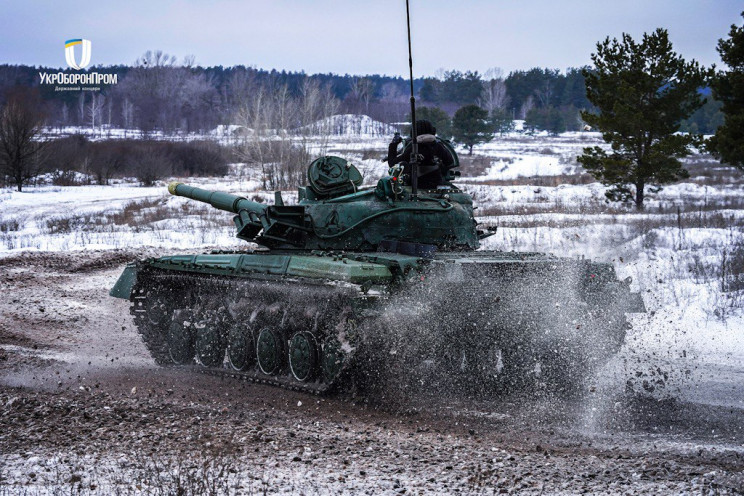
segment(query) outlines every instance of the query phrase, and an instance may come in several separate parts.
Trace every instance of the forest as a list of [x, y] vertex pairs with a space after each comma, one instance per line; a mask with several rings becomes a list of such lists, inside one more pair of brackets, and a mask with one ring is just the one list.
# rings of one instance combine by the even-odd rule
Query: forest
[[[8, 93], [17, 87], [34, 88], [43, 102], [47, 125], [53, 127], [77, 126], [137, 129], [146, 132], [184, 133], [208, 131], [221, 124], [239, 123], [251, 106], [273, 107], [262, 116], [266, 126], [272, 128], [297, 129], [330, 114], [364, 114], [384, 123], [395, 123], [407, 120], [409, 111], [408, 81], [402, 78], [376, 74], [361, 76], [280, 71], [241, 66], [200, 67], [189, 57], [180, 60], [161, 51], [148, 51], [131, 66], [92, 67], [87, 71], [117, 75], [117, 85], [102, 86], [100, 91], [55, 91], [55, 86], [40, 84], [40, 72], [74, 73], [72, 70], [21, 65], [0, 65], [0, 106]], [[591, 67], [565, 69], [533, 68], [504, 74], [498, 67], [482, 73], [472, 71], [440, 70], [435, 76], [414, 79], [414, 87], [418, 104], [432, 109], [440, 109], [451, 118], [458, 109], [468, 105], [477, 105], [487, 111], [493, 123], [493, 132], [504, 131], [504, 124], [522, 118], [528, 130], [544, 130], [553, 133], [582, 130], [586, 124], [580, 118], [581, 110], [592, 110], [592, 104], [587, 100], [583, 73]], [[721, 104], [708, 96], [706, 104], [682, 124], [681, 130], [711, 135], [722, 122]]]

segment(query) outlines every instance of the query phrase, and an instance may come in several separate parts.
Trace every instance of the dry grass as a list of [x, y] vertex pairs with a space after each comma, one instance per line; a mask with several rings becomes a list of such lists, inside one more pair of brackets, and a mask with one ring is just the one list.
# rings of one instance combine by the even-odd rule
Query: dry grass
[[121, 212], [114, 214], [107, 218], [116, 225], [127, 225], [148, 224], [169, 218], [170, 210], [166, 205], [166, 198], [160, 198], [158, 199], [147, 199], [136, 201], [132, 201], [125, 205]]
[[39, 221], [38, 226], [44, 234], [63, 234], [77, 232], [108, 232], [115, 233], [121, 231], [132, 230], [136, 232], [149, 231], [159, 231], [164, 228], [158, 224], [164, 221], [173, 221], [181, 229], [188, 229], [198, 231], [209, 231], [216, 228], [221, 229], [230, 224], [230, 215], [200, 203], [185, 203], [178, 206], [168, 205], [166, 198], [158, 198], [134, 201], [127, 203], [121, 211], [103, 215], [97, 214], [90, 214], [55, 217]]
[[362, 160], [370, 160], [379, 159], [384, 155], [384, 151], [379, 149], [366, 149], [362, 151]]
[[[474, 177], [482, 175], [486, 172], [487, 169], [491, 167], [492, 163], [500, 159], [497, 157], [489, 157], [477, 155], [472, 156], [462, 155], [459, 157], [460, 165], [459, 169], [463, 177]], [[509, 163], [513, 162], [513, 158], [508, 158]]]
[[740, 184], [744, 179], [744, 172], [732, 167], [723, 165], [717, 160], [710, 155], [694, 155], [683, 160], [683, 166], [687, 169], [690, 174], [689, 182], [707, 186], [719, 186], [729, 184]]
[[[516, 178], [506, 179], [493, 179], [484, 181], [470, 182], [470, 184], [476, 184], [492, 186], [513, 186], [524, 185], [548, 187], [554, 187], [566, 184], [573, 185], [584, 185], [597, 182], [591, 175], [584, 173], [580, 174], [575, 174], [552, 176], [541, 176], [525, 177], [521, 176]], [[469, 182], [467, 178], [462, 178], [458, 183], [468, 184]]]

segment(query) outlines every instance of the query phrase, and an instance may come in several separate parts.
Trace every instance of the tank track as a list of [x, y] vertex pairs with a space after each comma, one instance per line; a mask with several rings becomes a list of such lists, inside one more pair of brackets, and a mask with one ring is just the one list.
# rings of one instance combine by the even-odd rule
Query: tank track
[[[433, 278], [378, 300], [365, 296], [357, 286], [320, 283], [316, 280], [242, 278], [178, 272], [141, 266], [131, 296], [131, 313], [148, 350], [158, 365], [183, 368], [198, 373], [240, 380], [318, 395], [331, 393], [350, 383], [367, 390], [416, 389], [425, 383], [437, 391], [496, 393], [544, 388], [572, 395], [584, 386], [583, 376], [618, 350], [624, 341], [627, 323], [622, 305], [614, 304], [625, 299], [629, 290], [624, 286], [577, 299], [571, 291], [563, 291], [567, 278], [562, 270], [547, 279], [541, 271], [506, 270], [514, 266], [470, 267], [461, 282], [441, 281]], [[234, 301], [243, 310], [237, 321], [261, 320], [261, 313], [278, 304], [298, 320], [284, 333], [285, 339], [297, 331], [309, 328], [300, 323], [303, 314], [315, 312], [315, 320], [328, 323], [323, 336], [331, 335], [337, 327], [354, 328], [347, 335], [352, 346], [340, 371], [330, 383], [317, 380], [302, 382], [294, 378], [285, 365], [281, 375], [265, 375], [257, 365], [245, 371], [235, 370], [221, 360], [219, 366], [205, 366], [192, 361], [187, 365], [177, 365], [171, 357], [163, 324], [152, 317], [159, 309], [169, 316], [176, 309], [192, 309], [206, 303], [195, 301], [193, 294], [207, 295], [207, 304]], [[583, 344], [588, 342], [596, 345], [585, 356]], [[547, 340], [545, 330], [551, 330], [553, 338]]]
[[[288, 366], [282, 367], [283, 375], [269, 375], [262, 372], [257, 365], [253, 365], [249, 371], [233, 370], [228, 363], [217, 367], [205, 366], [194, 361], [186, 365], [175, 364], [169, 352], [167, 337], [167, 332], [162, 323], [154, 322], [149, 314], [149, 309], [161, 306], [167, 315], [177, 309], [165, 308], [173, 299], [172, 288], [195, 288], [199, 291], [209, 290], [212, 296], [212, 303], [217, 301], [227, 293], [250, 299], [255, 305], [251, 312], [255, 317], [256, 307], [277, 302], [261, 301], [260, 292], [255, 289], [268, 281], [235, 279], [199, 274], [177, 274], [145, 268], [139, 272], [137, 282], [130, 296], [130, 313], [148, 351], [158, 365], [186, 370], [191, 372], [267, 385], [317, 395], [323, 395], [331, 393], [343, 382], [347, 380], [354, 361], [355, 349], [345, 355], [342, 366], [332, 382], [323, 382], [319, 379], [302, 383], [287, 373]], [[287, 297], [296, 293], [288, 283], [273, 282], [280, 287], [288, 305], [291, 298]], [[315, 289], [321, 292], [338, 294], [338, 286], [321, 285], [314, 283]], [[353, 291], [347, 291], [346, 296], [349, 300], [354, 297]], [[327, 320], [334, 317], [338, 320], [338, 315], [326, 315]]]

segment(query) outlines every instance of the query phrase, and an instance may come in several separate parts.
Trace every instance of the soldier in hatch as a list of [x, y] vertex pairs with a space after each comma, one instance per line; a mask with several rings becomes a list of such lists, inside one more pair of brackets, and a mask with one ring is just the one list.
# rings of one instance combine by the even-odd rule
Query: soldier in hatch
[[[454, 164], [454, 158], [448, 149], [436, 139], [436, 128], [429, 120], [416, 120], [416, 130], [419, 154], [421, 158], [418, 167], [418, 187], [424, 189], [434, 189], [445, 182], [446, 173]], [[407, 144], [401, 153], [397, 155], [397, 147], [403, 140], [397, 133], [389, 145], [387, 161], [390, 167], [402, 162], [405, 162], [403, 173], [410, 178], [411, 169], [409, 163], [411, 152], [411, 142]], [[409, 178], [406, 183], [411, 183]]]

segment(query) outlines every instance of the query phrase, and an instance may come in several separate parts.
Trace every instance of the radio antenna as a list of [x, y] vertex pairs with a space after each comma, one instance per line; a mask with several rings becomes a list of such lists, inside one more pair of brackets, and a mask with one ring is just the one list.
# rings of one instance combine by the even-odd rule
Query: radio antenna
[[418, 179], [418, 162], [419, 158], [416, 128], [415, 103], [413, 80], [412, 57], [411, 32], [410, 23], [409, 0], [406, 0], [407, 29], [408, 33], [409, 68], [410, 80], [410, 95], [411, 117], [411, 127], [412, 145], [410, 161], [411, 171], [411, 181], [412, 195], [413, 199], [417, 199]]

